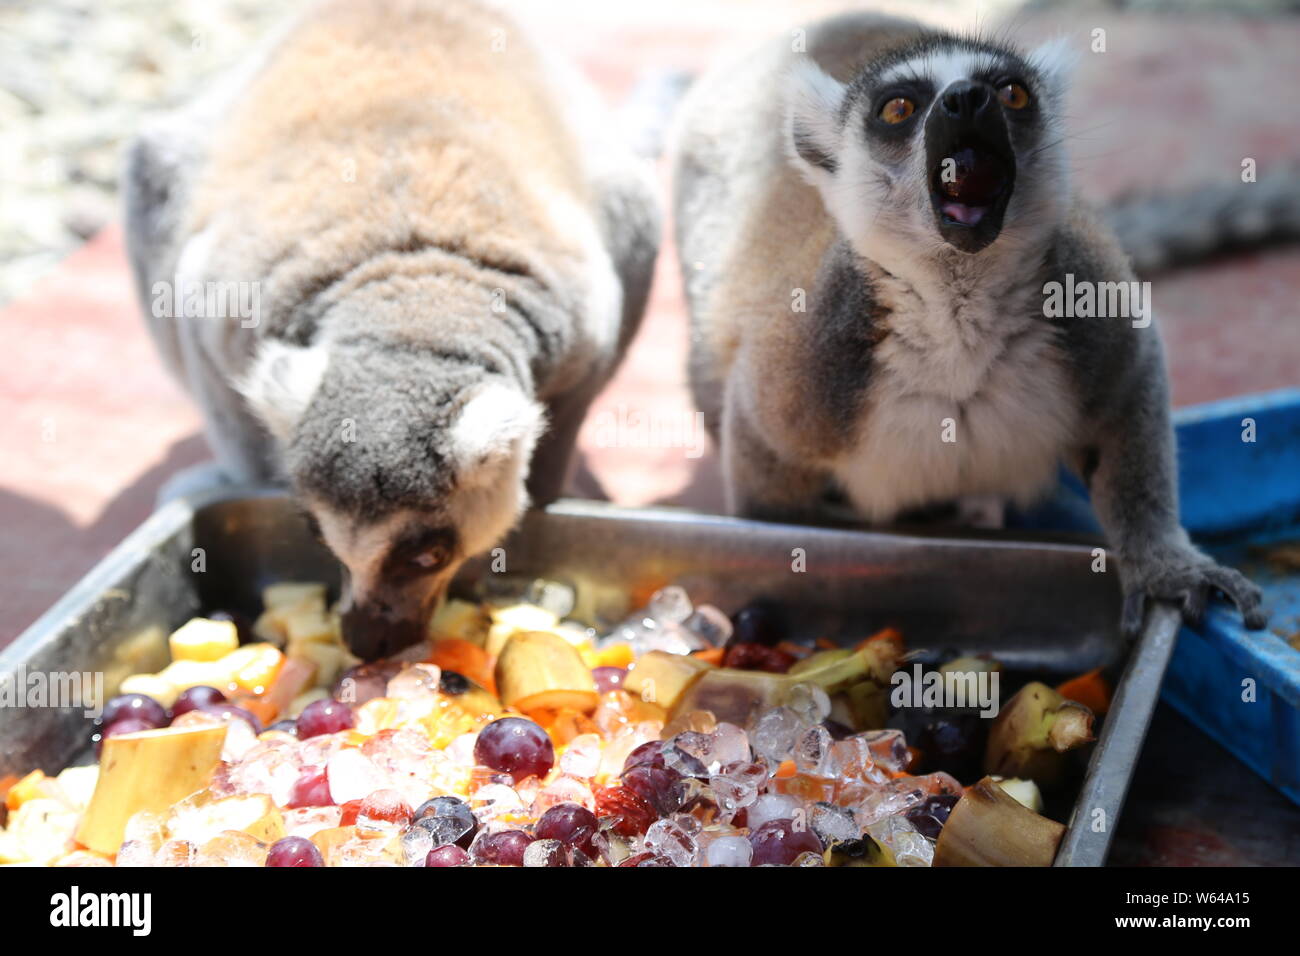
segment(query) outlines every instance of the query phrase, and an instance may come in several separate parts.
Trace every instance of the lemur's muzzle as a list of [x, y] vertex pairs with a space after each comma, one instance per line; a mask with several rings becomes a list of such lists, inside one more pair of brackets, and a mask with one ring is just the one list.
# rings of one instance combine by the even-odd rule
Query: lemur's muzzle
[[363, 599], [354, 599], [350, 594], [345, 597], [341, 610], [342, 637], [349, 650], [362, 660], [371, 661], [388, 657], [425, 639], [427, 633], [428, 601], [411, 601], [399, 594], [369, 596]]
[[981, 81], [961, 80], [953, 82], [941, 93], [928, 118], [925, 131], [927, 163], [931, 178], [931, 202], [940, 234], [952, 247], [973, 254], [990, 245], [1000, 233], [1006, 208], [1014, 186], [1016, 166], [1006, 124], [993, 87]]

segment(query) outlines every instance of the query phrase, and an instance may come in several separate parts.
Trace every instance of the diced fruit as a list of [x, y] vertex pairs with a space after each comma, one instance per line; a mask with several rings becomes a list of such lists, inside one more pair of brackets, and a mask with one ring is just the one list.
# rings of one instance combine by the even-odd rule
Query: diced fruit
[[218, 660], [239, 647], [238, 629], [232, 621], [216, 621], [204, 618], [193, 618], [170, 635], [168, 642], [173, 660], [209, 662]]
[[525, 713], [541, 709], [555, 710], [570, 709], [588, 713], [595, 709], [599, 701], [591, 674], [577, 650], [561, 637], [549, 632], [535, 631], [515, 634], [504, 646], [496, 664], [496, 683], [502, 703]]
[[554, 747], [550, 738], [543, 729], [534, 722], [522, 718], [506, 717], [492, 722], [481, 730], [474, 745], [474, 758], [479, 764], [511, 775], [516, 782], [530, 776], [543, 777], [549, 772], [555, 761]]
[[372, 792], [363, 799], [358, 809], [357, 822], [359, 826], [375, 825], [406, 826], [411, 822], [413, 814], [411, 808], [398, 792], [384, 789]]
[[1040, 787], [1049, 788], [1061, 782], [1066, 769], [1065, 754], [1093, 740], [1092, 731], [1093, 714], [1082, 705], [1066, 699], [1053, 689], [1039, 682], [1028, 683], [1001, 709], [990, 730], [986, 749], [984, 766], [987, 773], [1034, 780]]
[[302, 837], [290, 836], [278, 841], [271, 847], [267, 857], [266, 866], [271, 867], [324, 867], [324, 860], [321, 853], [311, 841]]
[[1012, 797], [990, 777], [985, 777], [967, 790], [952, 810], [942, 830], [935, 848], [933, 866], [1051, 866], [1066, 827], [1028, 809]]
[[267, 794], [252, 794], [231, 796], [209, 801], [201, 801], [173, 812], [168, 821], [168, 834], [171, 839], [182, 839], [201, 846], [226, 831], [240, 831], [267, 845], [273, 844], [286, 835], [283, 816]]
[[430, 619], [429, 633], [436, 641], [442, 638], [460, 639], [482, 648], [486, 642], [489, 628], [492, 622], [488, 613], [478, 604], [456, 599], [452, 599], [445, 602]]
[[167, 728], [111, 737], [104, 741], [100, 772], [94, 794], [82, 818], [77, 837], [80, 843], [100, 853], [115, 854], [121, 844], [127, 819], [140, 810], [162, 810], [206, 786], [220, 759], [227, 729], [223, 727]]
[[215, 686], [226, 689], [231, 681], [230, 672], [222, 667], [222, 661], [205, 662], [193, 661], [174, 661], [158, 673], [157, 677], [181, 691], [190, 687], [202, 685]]
[[630, 693], [671, 710], [686, 691], [706, 672], [715, 669], [711, 664], [693, 656], [674, 654], [662, 651], [652, 651], [643, 655], [628, 672], [622, 687]]
[[1028, 809], [1041, 814], [1044, 808], [1043, 798], [1037, 784], [1032, 780], [1013, 778], [994, 778], [1000, 787]]
[[5, 798], [5, 803], [8, 810], [13, 811], [18, 809], [26, 802], [42, 795], [42, 783], [48, 779], [40, 769], [32, 771], [8, 788]]
[[293, 658], [301, 658], [312, 662], [317, 668], [313, 686], [323, 689], [331, 688], [344, 670], [353, 665], [355, 659], [341, 645], [317, 642], [291, 645], [290, 652]]
[[351, 709], [345, 704], [332, 700], [321, 700], [308, 705], [297, 718], [298, 735], [300, 739], [307, 739], [318, 735], [336, 733], [354, 727], [354, 719]]
[[481, 687], [490, 689], [495, 680], [489, 657], [482, 647], [460, 638], [441, 638], [434, 641], [430, 661], [444, 671], [449, 671], [461, 674]]
[[42, 797], [25, 801], [9, 818], [6, 834], [12, 842], [9, 847], [0, 852], [17, 857], [15, 861], [47, 865], [74, 849], [72, 838], [78, 822], [78, 813], [59, 800]]
[[285, 659], [284, 654], [271, 644], [259, 643], [244, 646], [219, 662], [232, 670], [232, 681], [238, 688], [253, 694], [261, 694], [272, 685]]
[[327, 593], [326, 585], [319, 582], [282, 582], [266, 586], [262, 591], [263, 607], [270, 609], [276, 609], [314, 604], [324, 607]]
[[529, 604], [518, 604], [491, 611], [492, 621], [484, 648], [490, 656], [498, 656], [514, 635], [523, 632], [549, 631], [559, 623], [554, 613], [538, 606]]
[[305, 658], [290, 658], [285, 660], [269, 689], [263, 697], [273, 715], [278, 715], [287, 710], [295, 698], [313, 687], [318, 668], [315, 662]]
[[118, 691], [120, 695], [137, 694], [146, 696], [155, 700], [162, 706], [168, 708], [172, 707], [177, 699], [180, 691], [177, 687], [156, 674], [133, 674], [123, 679], [118, 687]]

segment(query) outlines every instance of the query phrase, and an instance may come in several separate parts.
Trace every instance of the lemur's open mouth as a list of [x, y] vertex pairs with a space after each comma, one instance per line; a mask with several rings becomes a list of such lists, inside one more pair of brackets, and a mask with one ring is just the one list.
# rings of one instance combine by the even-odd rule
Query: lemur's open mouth
[[976, 252], [993, 242], [1001, 231], [1003, 217], [1013, 189], [1015, 177], [1015, 160], [1009, 149], [992, 144], [988, 140], [966, 131], [945, 147], [933, 144], [930, 151], [931, 167], [931, 200], [940, 233], [953, 246], [967, 252]]
[[948, 223], [974, 227], [978, 224], [1010, 183], [1007, 165], [993, 151], [968, 143], [952, 150], [949, 155], [941, 158], [933, 173], [932, 185], [940, 213]]

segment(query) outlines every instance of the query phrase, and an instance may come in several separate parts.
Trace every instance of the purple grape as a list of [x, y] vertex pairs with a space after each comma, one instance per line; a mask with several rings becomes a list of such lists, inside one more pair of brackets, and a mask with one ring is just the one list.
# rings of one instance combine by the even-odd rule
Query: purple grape
[[297, 719], [297, 728], [298, 736], [303, 739], [325, 734], [330, 734], [350, 729], [354, 726], [354, 715], [347, 705], [335, 700], [317, 700], [306, 706]]
[[319, 849], [308, 839], [296, 836], [288, 836], [277, 841], [270, 849], [265, 866], [270, 867], [324, 867], [324, 861]]
[[479, 764], [510, 775], [517, 782], [531, 776], [544, 777], [552, 768], [555, 758], [553, 744], [544, 730], [532, 721], [515, 717], [508, 717], [493, 721], [480, 732], [475, 742], [474, 757]]
[[333, 805], [326, 772], [322, 767], [304, 771], [294, 783], [287, 807], [296, 808]]
[[919, 805], [907, 811], [906, 817], [922, 835], [930, 839], [937, 839], [953, 808], [959, 800], [959, 794], [940, 794], [929, 797]]
[[225, 720], [240, 719], [246, 722], [253, 730], [255, 734], [259, 734], [264, 730], [260, 719], [246, 709], [230, 703], [203, 705], [199, 710], [204, 713], [215, 715]]
[[[425, 867], [457, 867], [467, 865], [470, 861], [470, 855], [462, 848], [454, 844], [449, 844], [431, 850], [426, 857]], [[522, 864], [522, 853], [519, 858]]]
[[100, 726], [106, 727], [126, 717], [143, 721], [149, 724], [148, 729], [156, 729], [167, 726], [170, 722], [167, 710], [153, 698], [137, 693], [131, 693], [113, 697], [105, 704], [100, 719]]
[[752, 866], [758, 866], [766, 864], [791, 865], [798, 856], [805, 852], [823, 853], [822, 843], [810, 829], [797, 827], [791, 819], [776, 819], [764, 823], [748, 836], [753, 849]]
[[603, 694], [615, 690], [621, 689], [628, 671], [623, 668], [608, 666], [600, 666], [592, 669], [592, 676], [598, 692]]
[[624, 786], [651, 804], [660, 815], [667, 816], [679, 810], [685, 797], [685, 789], [682, 775], [673, 769], [661, 766], [656, 767], [651, 763], [645, 763], [624, 772], [621, 779]]
[[533, 827], [535, 839], [557, 839], [567, 846], [576, 848], [592, 859], [598, 858], [599, 852], [594, 844], [593, 839], [599, 828], [598, 820], [592, 812], [575, 803], [562, 803], [547, 810]]
[[662, 743], [658, 741], [649, 741], [638, 746], [629, 753], [621, 771], [625, 773], [634, 768], [645, 765], [661, 768], [665, 766], [662, 751]]
[[141, 718], [128, 715], [122, 717], [104, 727], [95, 743], [95, 750], [97, 757], [102, 749], [103, 740], [111, 736], [115, 736], [142, 731], [158, 729], [150, 722]]
[[180, 716], [191, 711], [201, 709], [206, 706], [222, 704], [227, 701], [226, 696], [217, 688], [205, 685], [199, 685], [183, 690], [177, 698], [172, 708], [173, 716]]
[[473, 849], [474, 860], [479, 863], [502, 866], [522, 866], [524, 853], [528, 845], [533, 842], [533, 837], [521, 830], [507, 830], [482, 836], [475, 843]]
[[446, 795], [433, 798], [420, 805], [415, 812], [413, 825], [420, 826], [433, 836], [436, 847], [452, 844], [468, 849], [478, 831], [478, 822], [468, 804], [454, 796]]

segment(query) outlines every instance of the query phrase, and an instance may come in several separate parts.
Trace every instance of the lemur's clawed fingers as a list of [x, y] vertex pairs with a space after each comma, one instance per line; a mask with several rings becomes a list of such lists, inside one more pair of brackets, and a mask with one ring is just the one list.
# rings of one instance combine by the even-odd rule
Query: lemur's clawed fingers
[[1261, 606], [1262, 594], [1259, 588], [1234, 569], [1221, 566], [1194, 552], [1184, 553], [1180, 552], [1151, 562], [1148, 566], [1136, 570], [1129, 584], [1121, 619], [1121, 628], [1126, 636], [1133, 637], [1140, 631], [1147, 603], [1151, 600], [1167, 601], [1178, 606], [1185, 621], [1194, 628], [1202, 622], [1211, 593], [1221, 593], [1235, 604], [1247, 628], [1260, 629], [1267, 624], [1268, 616]]

